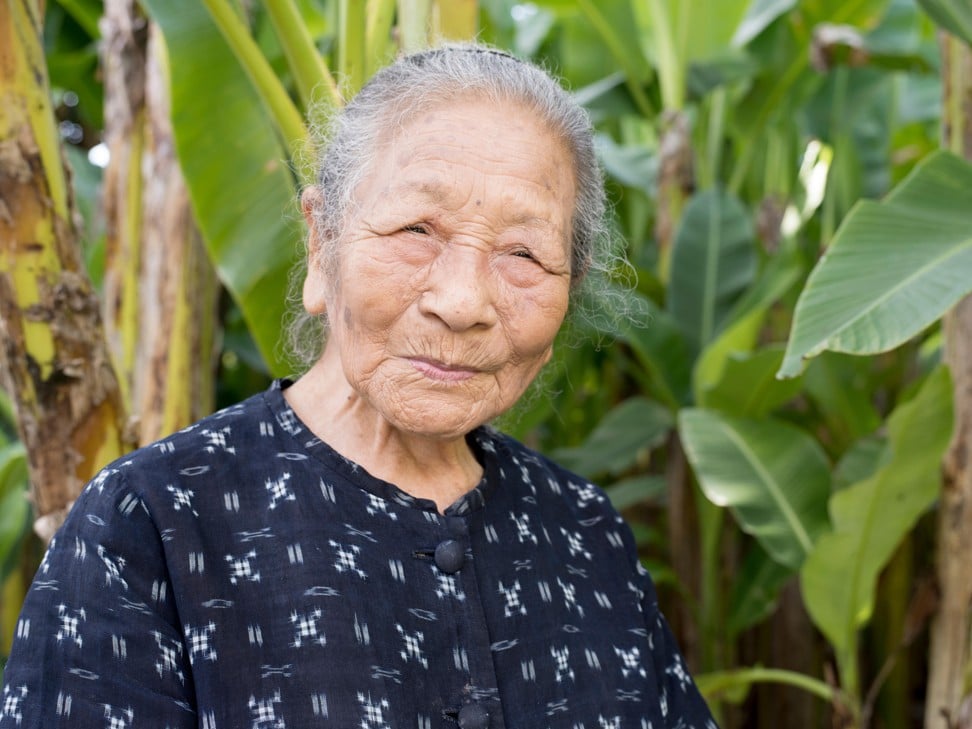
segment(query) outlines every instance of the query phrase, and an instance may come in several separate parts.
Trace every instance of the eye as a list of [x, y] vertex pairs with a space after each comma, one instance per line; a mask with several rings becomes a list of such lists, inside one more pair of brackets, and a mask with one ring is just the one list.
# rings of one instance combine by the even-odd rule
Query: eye
[[430, 235], [430, 230], [428, 226], [421, 223], [416, 224], [410, 224], [402, 227], [402, 231], [416, 234], [421, 235]]
[[536, 259], [534, 255], [529, 251], [525, 249], [518, 249], [520, 250], [513, 251], [512, 255], [516, 257], [521, 258], [528, 260], [535, 261]]

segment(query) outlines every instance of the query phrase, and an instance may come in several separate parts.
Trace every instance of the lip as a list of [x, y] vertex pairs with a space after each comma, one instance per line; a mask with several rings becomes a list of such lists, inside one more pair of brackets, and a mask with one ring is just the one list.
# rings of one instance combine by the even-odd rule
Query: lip
[[479, 369], [450, 365], [434, 360], [413, 357], [408, 360], [420, 373], [431, 379], [443, 382], [461, 382], [470, 379], [479, 373]]

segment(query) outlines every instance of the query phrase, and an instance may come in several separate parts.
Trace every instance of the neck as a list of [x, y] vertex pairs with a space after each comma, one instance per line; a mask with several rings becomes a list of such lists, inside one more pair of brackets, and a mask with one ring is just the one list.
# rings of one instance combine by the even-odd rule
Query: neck
[[313, 433], [340, 454], [365, 468], [371, 475], [391, 483], [413, 496], [434, 501], [440, 513], [462, 495], [476, 486], [482, 476], [482, 469], [464, 438], [446, 439], [430, 437], [397, 429], [351, 387], [344, 375], [339, 356], [327, 347], [323, 356], [306, 374], [284, 392], [284, 396], [297, 415]]

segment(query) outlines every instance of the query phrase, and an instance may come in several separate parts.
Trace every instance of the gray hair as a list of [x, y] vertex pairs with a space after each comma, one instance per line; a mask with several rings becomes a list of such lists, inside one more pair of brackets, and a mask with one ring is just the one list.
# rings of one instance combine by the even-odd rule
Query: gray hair
[[[497, 104], [515, 102], [534, 112], [557, 135], [572, 158], [576, 192], [571, 234], [571, 309], [577, 304], [583, 283], [590, 280], [590, 273], [607, 273], [615, 261], [606, 223], [606, 200], [602, 174], [596, 158], [592, 125], [588, 115], [551, 75], [540, 68], [500, 50], [485, 45], [463, 44], [444, 46], [407, 55], [376, 73], [343, 109], [330, 118], [321, 133], [323, 153], [320, 160], [317, 183], [322, 192], [321, 201], [311, 210], [312, 224], [322, 244], [319, 260], [309, 263], [322, 266], [327, 277], [334, 276], [342, 228], [354, 203], [354, 191], [368, 174], [384, 141], [418, 112], [461, 96], [475, 96]], [[289, 327], [292, 352], [304, 367], [311, 365], [319, 353], [327, 323], [321, 317], [297, 316]], [[301, 289], [295, 279], [294, 294]], [[302, 278], [303, 268], [294, 276]]]

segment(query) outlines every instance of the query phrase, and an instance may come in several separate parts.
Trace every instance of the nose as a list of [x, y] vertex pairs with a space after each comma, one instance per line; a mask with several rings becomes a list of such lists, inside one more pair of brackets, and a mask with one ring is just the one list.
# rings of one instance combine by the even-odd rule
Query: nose
[[437, 318], [450, 330], [456, 332], [481, 327], [488, 328], [496, 322], [497, 316], [487, 254], [476, 247], [468, 245], [451, 244], [445, 246], [430, 267], [424, 292], [419, 300], [419, 309], [423, 315]]

